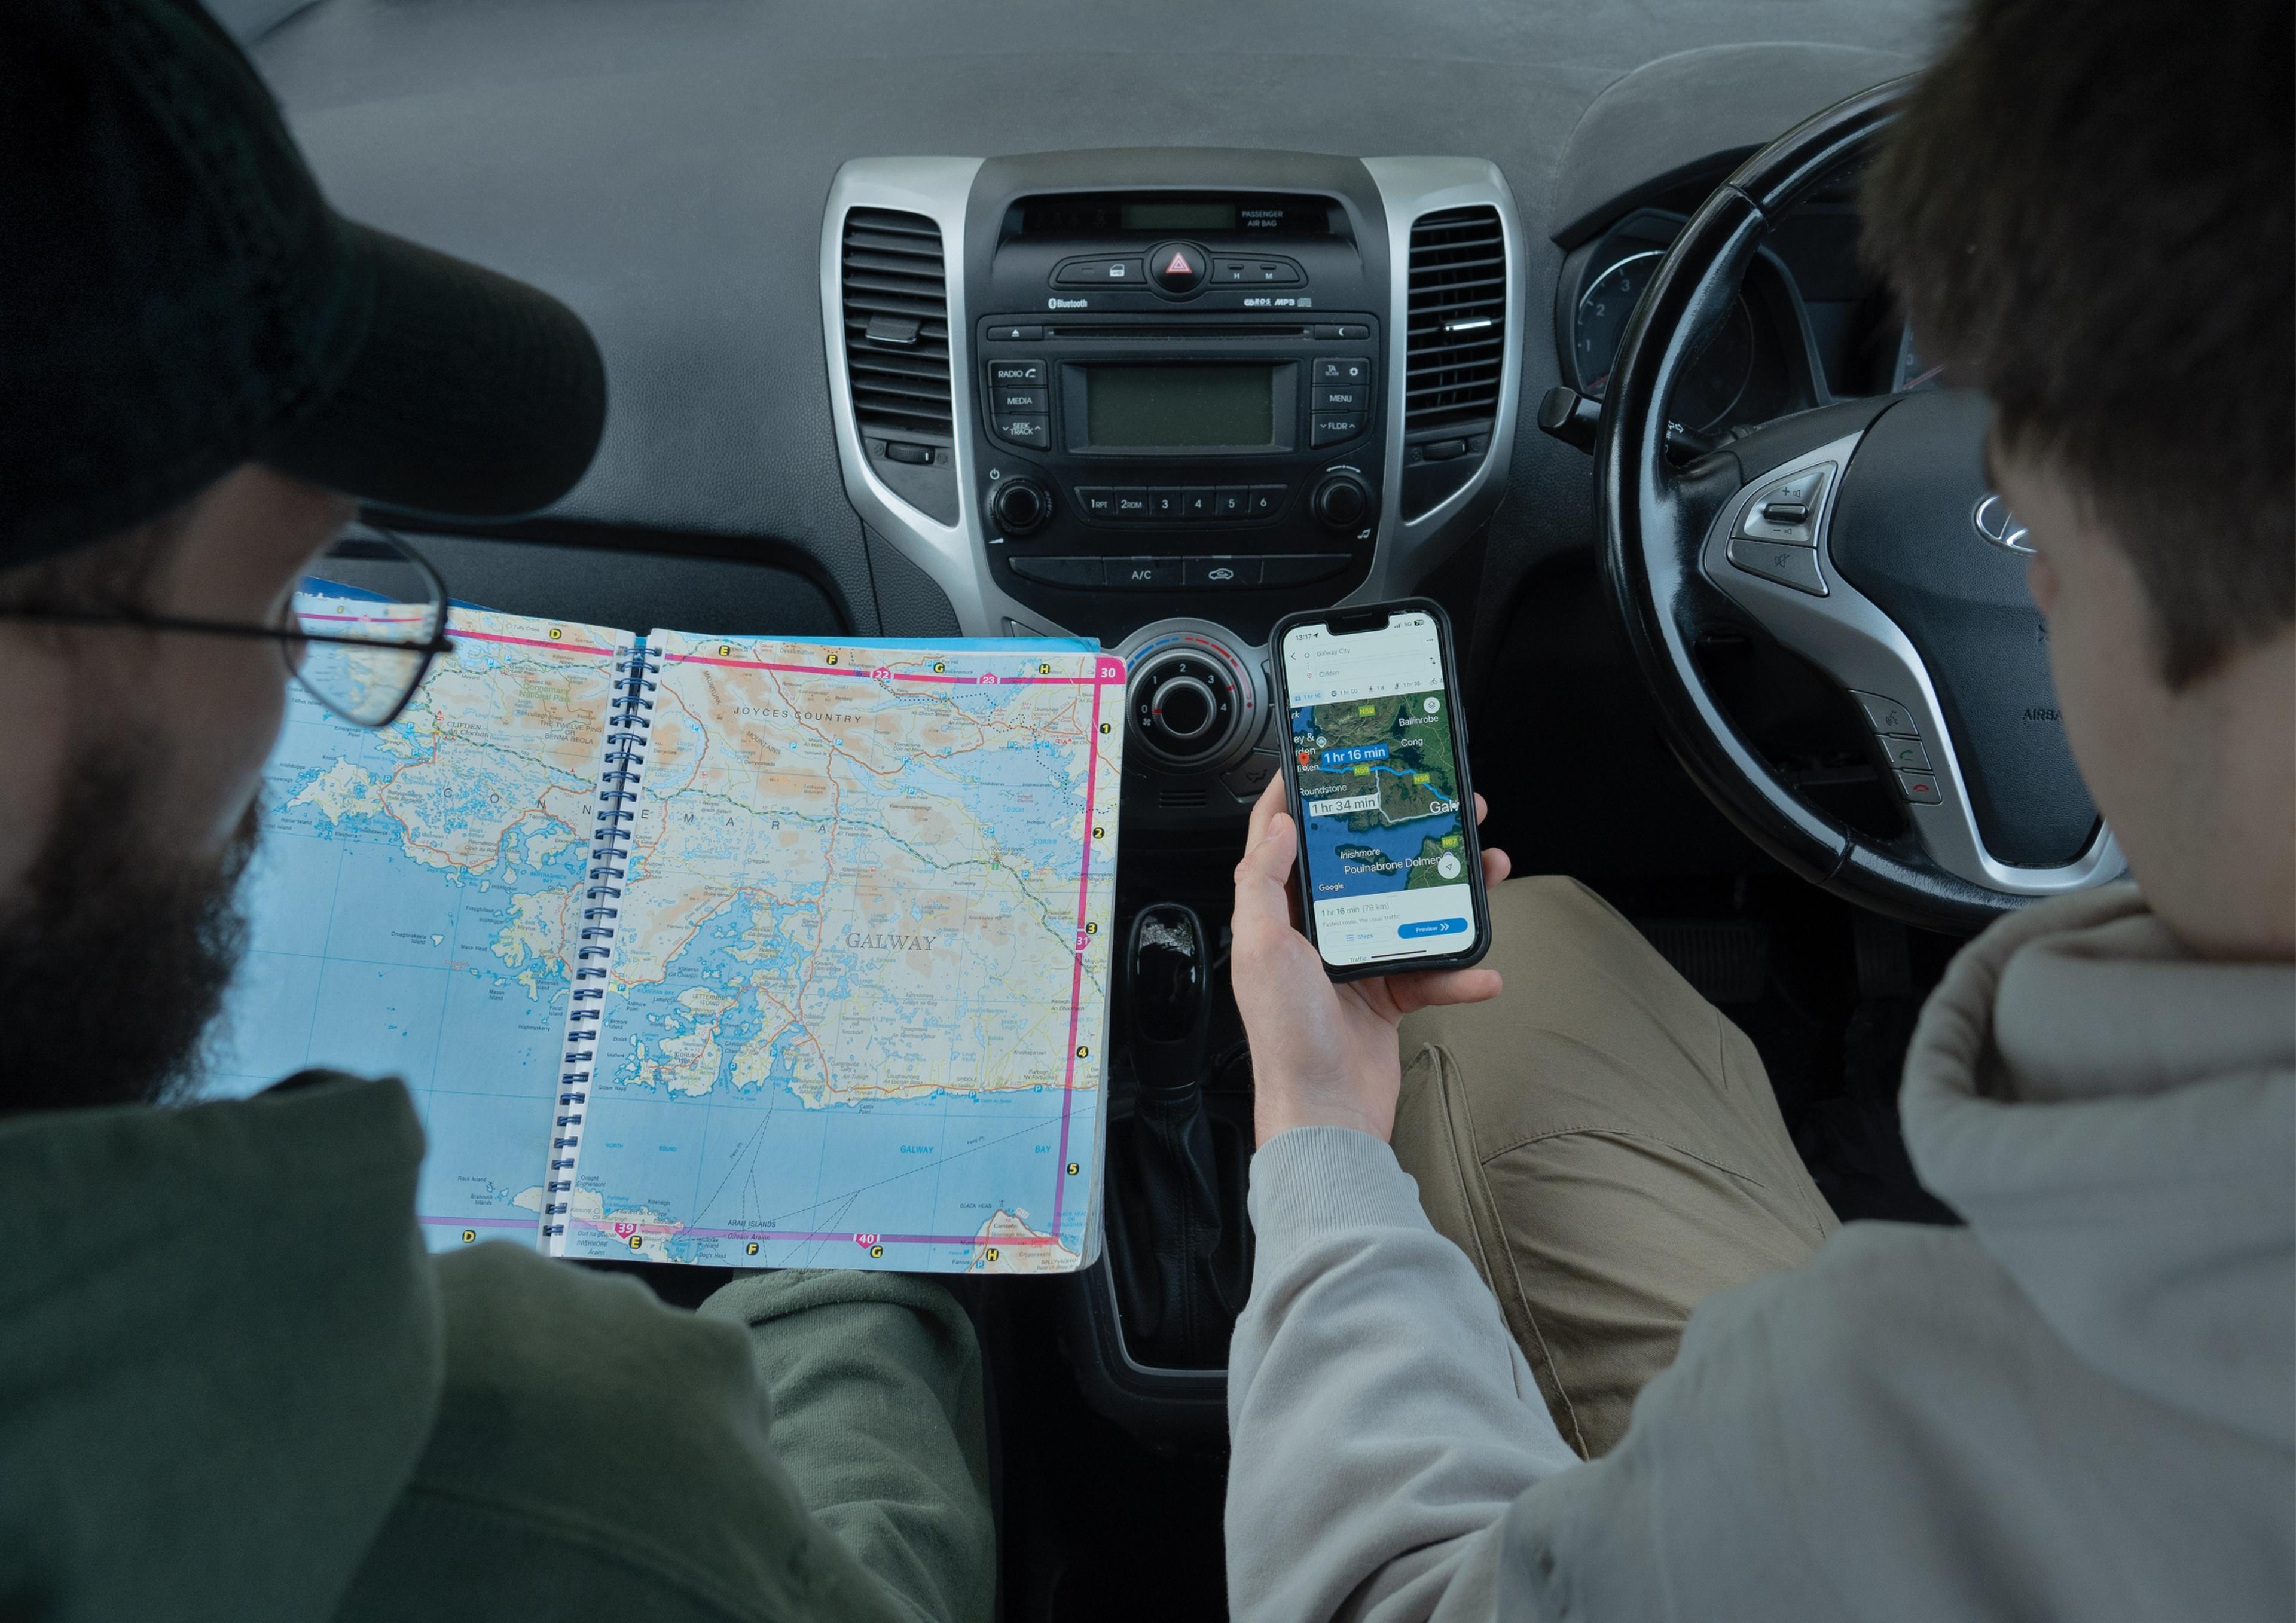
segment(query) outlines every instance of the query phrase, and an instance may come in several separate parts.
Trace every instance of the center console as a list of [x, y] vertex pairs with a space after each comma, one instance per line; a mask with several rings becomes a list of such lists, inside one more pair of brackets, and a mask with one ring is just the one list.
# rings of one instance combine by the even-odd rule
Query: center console
[[824, 223], [821, 285], [846, 488], [867, 525], [940, 586], [966, 635], [1080, 634], [1125, 655], [1132, 667], [1125, 816], [1129, 829], [1239, 819], [1275, 768], [1264, 643], [1277, 618], [1304, 608], [1406, 593], [1485, 519], [1503, 489], [1516, 407], [1522, 258], [1511, 198], [1483, 160], [1369, 160], [1267, 152], [1149, 148], [980, 159], [859, 160], [839, 172]]

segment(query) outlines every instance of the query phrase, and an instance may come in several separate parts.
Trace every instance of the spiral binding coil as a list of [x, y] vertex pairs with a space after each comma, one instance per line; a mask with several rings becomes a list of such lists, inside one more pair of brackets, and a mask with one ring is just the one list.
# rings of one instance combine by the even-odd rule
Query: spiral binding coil
[[562, 1239], [575, 1182], [583, 1117], [593, 1071], [629, 855], [628, 839], [635, 822], [661, 661], [640, 638], [618, 663], [597, 792], [597, 807], [573, 968], [573, 987], [562, 1052], [542, 1231], [545, 1239]]

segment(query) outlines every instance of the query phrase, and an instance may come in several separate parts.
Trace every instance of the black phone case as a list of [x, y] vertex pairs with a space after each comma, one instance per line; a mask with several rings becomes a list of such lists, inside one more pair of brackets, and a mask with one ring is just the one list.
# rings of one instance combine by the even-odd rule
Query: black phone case
[[[1469, 733], [1456, 672], [1451, 626], [1445, 610], [1431, 599], [1415, 597], [1301, 612], [1283, 617], [1271, 629], [1269, 669], [1282, 745], [1280, 758], [1285, 785], [1286, 805], [1297, 829], [1304, 832], [1305, 821], [1291, 739], [1290, 702], [1282, 643], [1291, 627], [1380, 611], [1427, 612], [1436, 626], [1456, 761], [1464, 812], [1462, 821], [1476, 936], [1473, 946], [1457, 954], [1396, 963], [1340, 966], [1324, 960], [1317, 943], [1318, 958], [1334, 983], [1385, 975], [1465, 968], [1479, 963], [1490, 949], [1491, 929], [1468, 755]], [[1303, 838], [1294, 861], [1300, 898], [1300, 928], [1312, 944], [1316, 941]]]

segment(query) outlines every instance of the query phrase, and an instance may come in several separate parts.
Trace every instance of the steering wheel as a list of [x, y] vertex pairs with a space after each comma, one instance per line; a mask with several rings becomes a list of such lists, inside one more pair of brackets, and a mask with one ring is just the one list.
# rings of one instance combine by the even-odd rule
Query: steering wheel
[[[1595, 473], [1604, 572], [1670, 747], [1701, 789], [1756, 843], [1799, 875], [1862, 906], [1929, 928], [1964, 933], [2014, 907], [2120, 878], [2127, 865], [2082, 783], [2065, 737], [2048, 666], [2047, 627], [2026, 591], [2023, 532], [1983, 478], [1988, 402], [1968, 390], [1931, 389], [1837, 403], [1767, 422], [1681, 468], [1670, 461], [1666, 403], [1729, 312], [1770, 223], [1817, 185], [1862, 160], [1891, 119], [1909, 81], [1898, 79], [1821, 111], [1747, 160], [1697, 209], [1669, 250], [1624, 330], [1598, 422]], [[1737, 729], [1717, 701], [1697, 655], [1702, 639], [1751, 632], [1781, 643], [1831, 676], [1862, 714], [1878, 770], [1906, 814], [1904, 831], [1890, 837], [1859, 832], [1800, 798]]]

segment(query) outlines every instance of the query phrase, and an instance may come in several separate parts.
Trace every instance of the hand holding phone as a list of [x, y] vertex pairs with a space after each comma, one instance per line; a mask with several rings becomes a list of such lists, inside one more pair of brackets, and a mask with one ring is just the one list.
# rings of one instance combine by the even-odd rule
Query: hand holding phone
[[[1289, 786], [1281, 780], [1271, 783], [1251, 814], [1247, 849], [1238, 867], [1232, 930], [1231, 976], [1252, 1053], [1256, 1140], [1260, 1144], [1293, 1126], [1336, 1126], [1355, 1128], [1384, 1141], [1390, 1137], [1401, 1078], [1396, 1028], [1403, 1016], [1425, 1007], [1486, 1001], [1501, 991], [1500, 975], [1486, 968], [1415, 971], [1334, 982], [1316, 949], [1294, 923], [1300, 909], [1296, 875], [1297, 827], [1285, 807]], [[1499, 884], [1510, 870], [1505, 852], [1486, 849], [1480, 857], [1486, 883]]]

